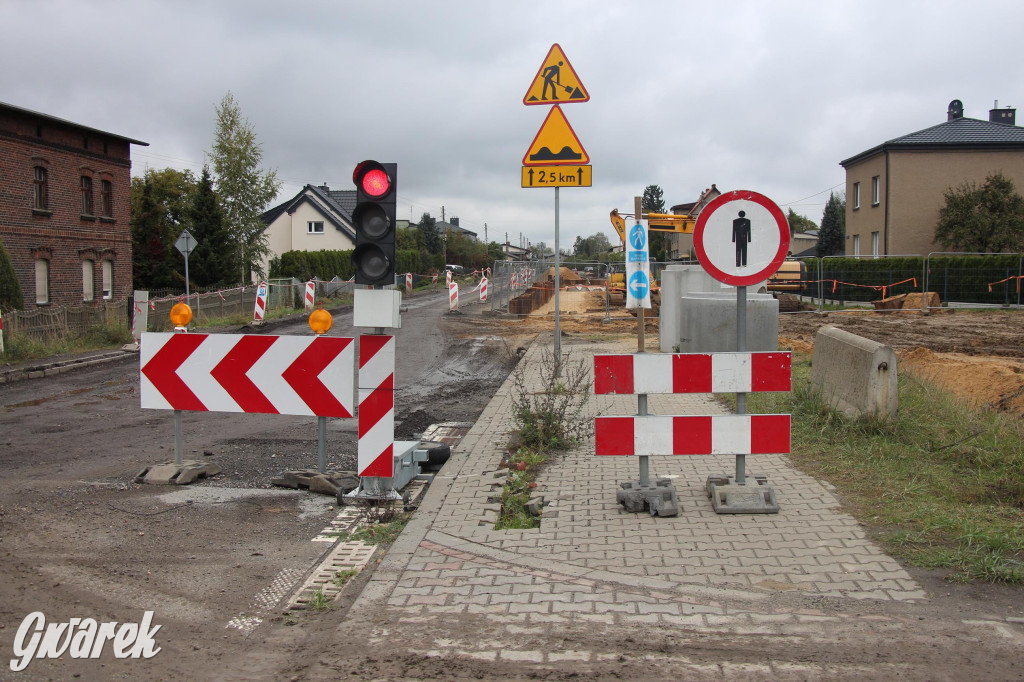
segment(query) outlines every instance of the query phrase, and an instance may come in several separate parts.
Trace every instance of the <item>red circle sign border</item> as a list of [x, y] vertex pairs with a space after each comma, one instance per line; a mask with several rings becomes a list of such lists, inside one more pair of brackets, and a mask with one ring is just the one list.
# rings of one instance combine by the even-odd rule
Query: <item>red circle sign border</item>
[[[744, 190], [735, 190], [720, 195], [713, 200], [701, 211], [695, 226], [693, 241], [698, 260], [708, 274], [718, 281], [734, 286], [745, 286], [758, 283], [767, 279], [772, 274], [777, 271], [785, 259], [790, 241], [788, 222], [781, 210], [774, 202], [760, 193]], [[703, 238], [704, 229], [712, 214], [727, 203], [739, 200], [751, 201], [760, 205], [768, 211], [776, 221], [780, 232], [780, 241], [778, 250], [771, 262], [764, 269], [749, 275], [731, 275], [721, 270], [712, 264], [704, 249]]]

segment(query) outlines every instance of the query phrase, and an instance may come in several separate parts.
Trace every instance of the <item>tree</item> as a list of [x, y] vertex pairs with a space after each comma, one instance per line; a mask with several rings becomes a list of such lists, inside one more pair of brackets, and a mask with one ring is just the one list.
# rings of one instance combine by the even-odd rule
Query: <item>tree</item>
[[787, 214], [787, 220], [792, 231], [800, 233], [818, 229], [818, 225], [808, 218], [798, 214], [790, 208]]
[[1024, 249], [1024, 198], [1016, 192], [1012, 181], [999, 171], [988, 176], [980, 188], [972, 181], [944, 191], [945, 203], [940, 210], [934, 240], [949, 250], [971, 252], [1016, 252]]
[[275, 170], [261, 171], [262, 148], [249, 121], [243, 118], [234, 97], [229, 91], [216, 108], [217, 126], [214, 143], [210, 156], [216, 181], [216, 189], [224, 210], [225, 218], [239, 255], [240, 269], [243, 283], [250, 280], [253, 273], [262, 278], [266, 274], [261, 263], [270, 253], [266, 228], [260, 217], [264, 209], [276, 196], [280, 187]]
[[417, 227], [424, 235], [426, 247], [429, 253], [434, 254], [441, 254], [443, 249], [442, 236], [436, 224], [436, 219], [432, 217], [429, 213], [423, 213]]
[[204, 166], [201, 177], [196, 189], [188, 214], [188, 226], [197, 243], [189, 258], [189, 277], [199, 287], [208, 287], [218, 284], [233, 281], [235, 273], [239, 271], [239, 258], [231, 234], [228, 230], [223, 211], [213, 189], [211, 175], [208, 167]]
[[[131, 225], [133, 247], [132, 260], [134, 287], [140, 289], [156, 289], [171, 288], [183, 283], [183, 279], [173, 264], [177, 262], [172, 257], [170, 252], [173, 248], [173, 241], [169, 242], [165, 226], [166, 216], [164, 208], [154, 200], [154, 183], [148, 174], [143, 181], [137, 205], [133, 202]], [[181, 272], [184, 266], [183, 258], [178, 254], [181, 265]]]
[[[650, 229], [648, 238], [649, 242], [649, 253], [657, 261], [668, 261], [668, 248], [672, 233]], [[641, 205], [643, 213], [666, 213], [662, 189], [657, 185], [647, 185], [642, 196]]]
[[845, 253], [845, 200], [830, 192], [830, 197], [824, 208], [816, 254], [820, 257]]
[[0, 311], [9, 311], [22, 308], [24, 304], [24, 296], [10, 257], [2, 242], [0, 242]]
[[183, 287], [184, 259], [173, 245], [182, 230], [188, 226], [188, 213], [196, 188], [196, 181], [190, 170], [182, 171], [172, 168], [166, 168], [161, 170], [148, 169], [143, 177], [133, 177], [130, 186], [131, 217], [133, 248], [133, 279], [135, 288], [152, 288]]

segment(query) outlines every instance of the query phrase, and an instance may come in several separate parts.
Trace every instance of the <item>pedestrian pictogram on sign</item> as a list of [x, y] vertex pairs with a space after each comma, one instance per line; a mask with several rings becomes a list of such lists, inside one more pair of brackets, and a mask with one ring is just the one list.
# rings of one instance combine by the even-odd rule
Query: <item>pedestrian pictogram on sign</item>
[[556, 42], [551, 48], [523, 99], [525, 105], [536, 105], [582, 102], [589, 101], [589, 95], [560, 47]]
[[523, 159], [523, 166], [571, 164], [577, 165], [589, 163], [589, 157], [558, 105], [552, 108]]

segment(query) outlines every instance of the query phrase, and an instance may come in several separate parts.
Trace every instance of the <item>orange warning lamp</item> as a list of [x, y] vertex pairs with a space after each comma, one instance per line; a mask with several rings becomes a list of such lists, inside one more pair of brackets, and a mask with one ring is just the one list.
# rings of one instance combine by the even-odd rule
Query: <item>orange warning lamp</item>
[[318, 335], [326, 333], [332, 327], [333, 321], [331, 314], [326, 310], [322, 308], [318, 308], [311, 313], [308, 320], [309, 327]]
[[170, 312], [170, 320], [176, 329], [183, 329], [191, 322], [193, 315], [191, 308], [187, 303], [179, 302], [173, 306]]

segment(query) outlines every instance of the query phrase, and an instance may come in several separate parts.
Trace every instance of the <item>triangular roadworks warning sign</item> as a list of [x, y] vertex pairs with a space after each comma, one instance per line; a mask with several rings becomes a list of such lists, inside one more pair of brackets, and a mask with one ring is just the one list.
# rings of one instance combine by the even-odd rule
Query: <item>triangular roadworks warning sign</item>
[[523, 99], [524, 104], [531, 105], [555, 104], [585, 102], [589, 100], [589, 95], [557, 42], [551, 48]]
[[589, 157], [558, 105], [554, 105], [550, 111], [523, 159], [523, 166], [561, 164], [588, 164]]

